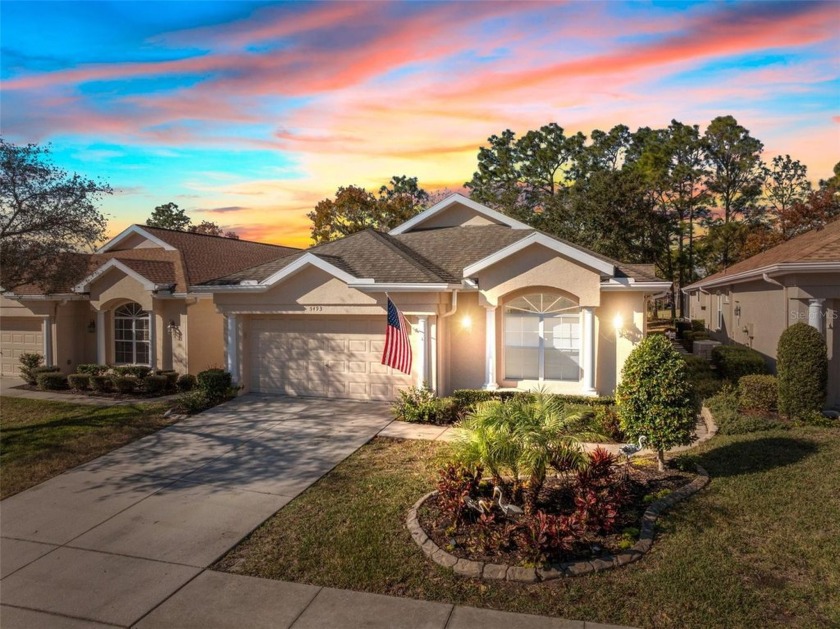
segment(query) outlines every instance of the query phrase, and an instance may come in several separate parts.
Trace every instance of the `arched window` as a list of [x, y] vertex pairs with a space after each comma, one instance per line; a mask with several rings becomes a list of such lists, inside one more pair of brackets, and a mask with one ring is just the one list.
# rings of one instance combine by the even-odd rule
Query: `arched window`
[[579, 355], [580, 349], [580, 306], [568, 297], [554, 293], [534, 293], [515, 298], [504, 305], [505, 378], [516, 380], [553, 380], [576, 381], [580, 379]]
[[119, 307], [114, 314], [115, 348], [115, 364], [137, 364], [148, 365], [150, 361], [150, 313], [143, 311], [139, 304], [132, 302]]

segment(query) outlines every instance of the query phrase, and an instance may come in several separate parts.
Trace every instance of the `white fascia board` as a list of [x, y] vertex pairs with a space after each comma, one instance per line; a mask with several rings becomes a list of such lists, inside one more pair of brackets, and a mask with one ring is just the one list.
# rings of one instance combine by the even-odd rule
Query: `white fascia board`
[[348, 284], [349, 287], [366, 292], [446, 292], [461, 289], [461, 284], [433, 283], [375, 283], [352, 284]]
[[14, 301], [81, 301], [90, 299], [87, 295], [81, 295], [73, 293], [69, 294], [65, 293], [55, 294], [33, 295], [21, 295], [10, 292], [3, 292], [1, 296]]
[[760, 279], [764, 274], [773, 275], [779, 275], [793, 273], [840, 273], [840, 262], [816, 262], [814, 263], [779, 263], [744, 272], [722, 277], [709, 282], [701, 281], [696, 282], [684, 288], [683, 293], [697, 289], [704, 289]]
[[91, 283], [112, 269], [117, 269], [139, 282], [146, 290], [153, 291], [168, 286], [155, 284], [115, 258], [105, 263], [84, 279], [74, 287], [74, 291], [78, 293], [87, 292]]
[[132, 234], [136, 234], [141, 236], [156, 244], [165, 250], [170, 251], [176, 251], [174, 247], [137, 225], [131, 225], [96, 251], [96, 253], [103, 253], [108, 251], [117, 244]]
[[469, 277], [534, 244], [539, 244], [560, 254], [593, 269], [606, 276], [613, 276], [615, 272], [615, 266], [597, 257], [570, 245], [556, 240], [544, 234], [536, 232], [465, 268], [463, 277]]
[[396, 235], [404, 233], [419, 225], [440, 212], [456, 204], [460, 204], [513, 229], [532, 229], [531, 227], [510, 217], [472, 200], [458, 193], [455, 193], [398, 226], [389, 231], [389, 235]]
[[634, 292], [644, 292], [668, 290], [672, 284], [671, 282], [636, 282], [632, 281], [628, 282], [606, 283], [601, 285], [600, 290], [606, 292]]
[[266, 292], [271, 286], [258, 284], [254, 285], [229, 284], [231, 285], [193, 285], [189, 287], [189, 294], [206, 294], [226, 292], [251, 293], [259, 293]]
[[372, 284], [375, 280], [368, 278], [358, 278], [348, 273], [311, 253], [306, 253], [292, 263], [279, 270], [258, 284], [264, 286], [272, 286], [281, 281], [299, 272], [308, 266], [313, 266], [339, 279], [347, 284]]

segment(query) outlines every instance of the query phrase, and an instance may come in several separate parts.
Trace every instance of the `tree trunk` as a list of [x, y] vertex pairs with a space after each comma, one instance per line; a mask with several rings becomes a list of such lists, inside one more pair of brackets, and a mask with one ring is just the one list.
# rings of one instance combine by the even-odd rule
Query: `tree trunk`
[[665, 471], [665, 458], [663, 450], [657, 450], [656, 455], [658, 466], [658, 470], [661, 472]]

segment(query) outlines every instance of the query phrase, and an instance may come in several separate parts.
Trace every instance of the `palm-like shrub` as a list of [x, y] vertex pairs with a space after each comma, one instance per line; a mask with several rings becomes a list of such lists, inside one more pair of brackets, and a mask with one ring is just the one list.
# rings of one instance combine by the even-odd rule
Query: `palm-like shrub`
[[533, 512], [549, 468], [565, 470], [585, 465], [587, 461], [580, 441], [604, 438], [585, 415], [567, 411], [562, 401], [547, 394], [540, 392], [532, 396], [517, 396], [506, 401], [492, 401], [479, 403], [471, 414], [466, 417], [457, 431], [455, 445], [456, 459], [474, 469], [480, 466], [487, 470], [498, 485], [507, 477], [512, 483], [514, 500], [520, 500], [524, 489], [525, 511]]
[[646, 436], [648, 445], [656, 451], [660, 471], [664, 470], [664, 452], [672, 447], [690, 444], [696, 422], [694, 392], [686, 371], [686, 364], [665, 337], [660, 335], [651, 335], [644, 339], [631, 353], [625, 363], [622, 373], [622, 381], [617, 389], [616, 400], [622, 428], [628, 437], [635, 440], [642, 436]]

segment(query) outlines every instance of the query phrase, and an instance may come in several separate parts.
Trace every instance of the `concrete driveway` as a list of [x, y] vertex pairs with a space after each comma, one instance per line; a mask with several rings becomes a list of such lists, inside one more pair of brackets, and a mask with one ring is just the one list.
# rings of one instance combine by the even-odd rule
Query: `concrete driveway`
[[391, 420], [387, 404], [339, 400], [284, 398], [248, 395], [200, 414], [112, 452], [0, 503], [0, 598], [4, 607], [0, 622], [5, 629], [25, 616], [27, 625], [74, 626], [72, 618], [129, 627], [213, 563], [261, 523], [375, 435]]

